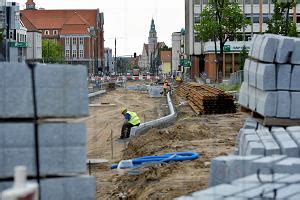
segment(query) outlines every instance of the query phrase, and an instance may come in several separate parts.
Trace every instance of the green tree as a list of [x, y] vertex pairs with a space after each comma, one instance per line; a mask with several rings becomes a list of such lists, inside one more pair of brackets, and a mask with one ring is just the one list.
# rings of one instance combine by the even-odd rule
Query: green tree
[[58, 44], [56, 40], [47, 39], [43, 39], [42, 42], [42, 53], [43, 61], [46, 63], [64, 63], [65, 61], [64, 53], [63, 48], [60, 44]]
[[294, 1], [282, 2], [279, 0], [272, 0], [272, 1], [274, 5], [274, 14], [273, 14], [271, 19], [267, 21], [268, 28], [266, 32], [269, 33], [277, 34], [294, 37], [297, 37], [297, 28], [296, 24], [289, 16], [289, 10], [296, 6], [295, 5]]
[[[222, 57], [224, 50], [224, 46], [226, 42], [227, 42], [229, 38], [236, 38], [238, 35], [238, 31], [240, 31], [247, 27], [250, 23], [250, 20], [247, 19], [240, 8], [238, 3], [227, 0], [210, 0], [206, 7], [203, 10], [200, 16], [201, 19], [199, 23], [195, 25], [195, 28], [197, 35], [201, 41], [207, 41], [210, 39], [214, 40], [215, 44], [215, 54], [217, 55], [216, 59], [217, 67], [217, 72], [222, 69]], [[220, 50], [219, 53], [217, 52], [216, 41], [219, 41], [219, 46]]]
[[244, 66], [244, 61], [245, 63], [246, 58], [248, 58], [248, 51], [245, 45], [242, 47], [242, 51], [241, 49], [239, 56], [240, 54], [240, 59], [239, 70], [243, 70]]

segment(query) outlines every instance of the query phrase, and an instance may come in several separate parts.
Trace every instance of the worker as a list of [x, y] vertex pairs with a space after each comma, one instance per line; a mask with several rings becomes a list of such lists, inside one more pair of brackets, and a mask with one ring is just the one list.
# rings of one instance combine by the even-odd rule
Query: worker
[[[168, 83], [168, 80], [165, 80], [163, 86], [163, 93], [165, 97], [169, 91], [170, 91], [171, 87]], [[169, 90], [168, 88], [169, 86]]]
[[130, 132], [132, 127], [141, 125], [140, 124], [140, 120], [136, 113], [135, 112], [127, 111], [128, 110], [124, 107], [121, 107], [120, 110], [121, 114], [123, 115], [125, 120], [122, 127], [120, 139], [129, 138], [130, 136]]

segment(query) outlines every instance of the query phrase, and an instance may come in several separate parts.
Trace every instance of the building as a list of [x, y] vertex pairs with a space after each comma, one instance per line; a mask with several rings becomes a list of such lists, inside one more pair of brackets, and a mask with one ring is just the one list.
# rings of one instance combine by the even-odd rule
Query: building
[[26, 9], [21, 11], [22, 16], [26, 17], [36, 28], [42, 32], [42, 39], [55, 40], [62, 46], [64, 51], [63, 56], [68, 64], [83, 64], [87, 66], [89, 70], [89, 73], [98, 74], [98, 71], [103, 72], [105, 67], [104, 62], [104, 43], [103, 32], [104, 18], [103, 13], [99, 13], [99, 9], [86, 9], [64, 10], [44, 10], [46, 9], [38, 10], [36, 9], [33, 0], [27, 0]]
[[180, 58], [183, 56], [184, 52], [183, 46], [184, 42], [184, 34], [183, 36], [182, 32], [176, 32], [172, 33], [172, 61], [171, 68], [172, 74], [176, 74], [177, 69], [178, 71], [178, 67], [180, 64]]
[[[214, 51], [214, 42], [204, 42], [200, 41], [195, 32], [194, 27], [195, 24], [200, 22], [201, 18], [200, 17], [201, 12], [207, 4], [208, 0], [185, 0], [185, 53], [190, 59], [192, 63], [191, 74], [191, 79], [205, 72], [212, 81], [216, 80], [216, 71], [214, 62], [215, 58]], [[243, 38], [233, 38], [225, 44], [225, 49], [226, 51], [223, 56], [223, 64], [221, 78], [228, 78], [232, 72], [237, 71], [240, 63], [239, 53], [243, 46], [250, 47], [251, 38], [253, 34], [265, 32], [267, 28], [267, 19], [272, 17], [274, 6], [271, 0], [239, 0], [240, 6], [243, 13], [251, 20], [252, 24], [247, 27], [243, 32]], [[297, 23], [298, 31], [300, 30], [300, 6], [298, 2], [290, 14], [290, 17]]]
[[26, 56], [26, 60], [30, 62], [42, 62], [42, 32], [37, 29], [24, 15], [21, 15], [21, 20], [27, 30], [27, 43], [28, 43]]
[[114, 62], [112, 54], [112, 49], [108, 48], [105, 48], [104, 59], [104, 73], [113, 73], [114, 71]]
[[171, 69], [172, 55], [171, 56], [172, 52], [170, 51], [161, 51], [160, 54], [160, 58], [162, 65], [162, 74], [169, 74], [171, 73]]
[[23, 23], [20, 20], [20, 15], [19, 4], [15, 2], [8, 2], [2, 1], [1, 4], [1, 23], [6, 22], [2, 24], [3, 30], [1, 39], [1, 53], [0, 57], [1, 61], [12, 62], [25, 62], [26, 57], [27, 41], [27, 30]]
[[158, 57], [159, 49], [163, 46], [165, 46], [166, 45], [162, 42], [158, 42], [156, 29], [155, 26], [154, 19], [152, 19], [148, 38], [148, 44], [144, 44], [142, 54], [139, 61], [139, 65], [142, 71], [146, 72], [157, 73], [158, 71]]

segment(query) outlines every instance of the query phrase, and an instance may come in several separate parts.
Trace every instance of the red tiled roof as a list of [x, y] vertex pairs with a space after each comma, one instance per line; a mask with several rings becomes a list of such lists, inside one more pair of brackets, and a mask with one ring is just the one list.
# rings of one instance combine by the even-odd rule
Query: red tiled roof
[[161, 51], [161, 53], [160, 57], [162, 62], [170, 62], [171, 60], [171, 51]]
[[[80, 24], [84, 23], [90, 26], [92, 26], [96, 27], [96, 18], [98, 10], [94, 9], [89, 9], [91, 10], [22, 10], [21, 13], [27, 17], [36, 28], [41, 29], [61, 29], [64, 25], [66, 23], [71, 24], [75, 23], [76, 24]], [[80, 20], [77, 23], [76, 20]]]
[[20, 16], [21, 18], [21, 20], [26, 28], [27, 28], [27, 31], [30, 32], [39, 31], [28, 19], [26, 16], [22, 15]]
[[88, 30], [88, 26], [83, 24], [75, 24], [69, 25], [71, 24], [65, 24], [62, 29], [61, 33], [60, 33], [61, 35], [72, 34], [89, 34]]

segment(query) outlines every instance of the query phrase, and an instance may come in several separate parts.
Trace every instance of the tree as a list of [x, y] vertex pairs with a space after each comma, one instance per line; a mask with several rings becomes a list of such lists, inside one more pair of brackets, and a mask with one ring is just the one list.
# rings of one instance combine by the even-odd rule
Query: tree
[[297, 37], [297, 28], [296, 23], [292, 21], [289, 16], [289, 10], [296, 6], [295, 5], [294, 1], [292, 1], [282, 2], [278, 0], [272, 0], [272, 1], [274, 5], [274, 14], [273, 14], [271, 19], [267, 21], [268, 28], [266, 32], [269, 33], [277, 34], [294, 37]]
[[64, 63], [65, 59], [64, 54], [63, 47], [54, 40], [47, 39], [43, 39], [42, 42], [42, 51], [43, 61], [46, 63]]
[[244, 64], [247, 57], [248, 59], [248, 51], [245, 45], [242, 47], [242, 51], [241, 49], [239, 56], [240, 54], [240, 61], [239, 70], [243, 70], [244, 66]]
[[[201, 19], [199, 23], [195, 25], [195, 30], [199, 39], [203, 41], [207, 41], [211, 39], [215, 42], [215, 54], [217, 55], [216, 59], [217, 75], [220, 69], [222, 69], [222, 57], [224, 50], [224, 46], [226, 42], [227, 42], [229, 38], [236, 38], [238, 34], [238, 31], [242, 30], [250, 24], [250, 20], [247, 19], [240, 8], [238, 3], [227, 0], [211, 0], [206, 7], [205, 7], [200, 15]], [[217, 39], [219, 42], [219, 46], [220, 50], [218, 54], [217, 50], [216, 43]], [[217, 79], [218, 82], [218, 75]]]

